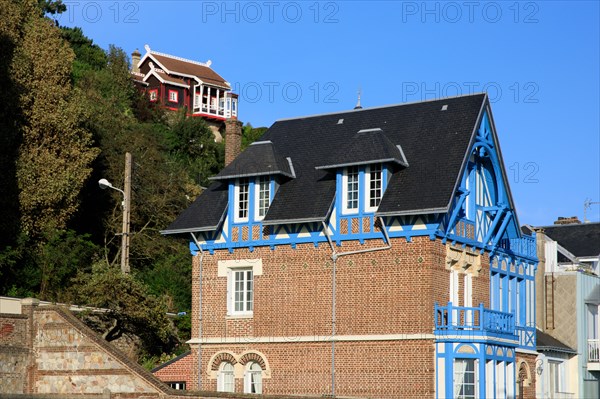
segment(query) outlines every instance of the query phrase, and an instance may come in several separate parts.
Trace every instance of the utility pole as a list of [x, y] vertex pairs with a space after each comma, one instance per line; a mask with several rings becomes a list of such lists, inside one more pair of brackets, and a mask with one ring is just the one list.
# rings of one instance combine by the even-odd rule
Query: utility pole
[[123, 214], [122, 238], [121, 271], [125, 274], [130, 274], [129, 259], [129, 249], [130, 237], [129, 233], [130, 217], [131, 189], [132, 157], [130, 153], [126, 151], [125, 162], [124, 185]]

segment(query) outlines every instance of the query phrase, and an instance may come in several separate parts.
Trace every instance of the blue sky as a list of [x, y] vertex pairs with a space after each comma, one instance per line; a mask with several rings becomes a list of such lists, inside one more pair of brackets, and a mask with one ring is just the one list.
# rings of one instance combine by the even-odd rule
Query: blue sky
[[[229, 81], [240, 96], [240, 119], [255, 126], [270, 126], [276, 119], [353, 109], [360, 87], [363, 107], [377, 106], [485, 91], [489, 94], [512, 191], [521, 224], [549, 225], [559, 216], [577, 216], [582, 220], [585, 199], [600, 203], [600, 10], [598, 1], [449, 1], [226, 1], [64, 1], [69, 10], [58, 18], [61, 25], [82, 27], [86, 35], [103, 48], [112, 43], [130, 53], [137, 48], [143, 55], [145, 43], [157, 51], [200, 61], [212, 60], [212, 68]], [[594, 204], [588, 211], [588, 220], [600, 222], [600, 204]]]

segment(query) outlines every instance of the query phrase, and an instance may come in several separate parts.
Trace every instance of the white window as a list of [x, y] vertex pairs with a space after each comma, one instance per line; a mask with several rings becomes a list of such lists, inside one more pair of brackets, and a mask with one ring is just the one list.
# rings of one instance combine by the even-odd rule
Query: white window
[[259, 364], [255, 362], [250, 362], [247, 366], [245, 376], [244, 393], [253, 393], [262, 394], [262, 370]]
[[149, 90], [149, 98], [151, 102], [153, 102], [157, 101], [158, 97], [158, 90], [156, 89], [152, 89], [154, 90]]
[[186, 390], [186, 383], [184, 382], [167, 382], [167, 385], [169, 385], [169, 387], [174, 389], [177, 390]]
[[353, 213], [358, 212], [359, 202], [359, 170], [358, 166], [347, 167], [343, 178], [344, 182], [344, 191], [343, 200], [344, 210], [348, 213]]
[[454, 395], [454, 399], [475, 399], [477, 396], [476, 371], [476, 359], [455, 359], [454, 364], [454, 381], [453, 379]]
[[559, 393], [566, 392], [566, 382], [565, 363], [561, 361], [548, 361], [549, 370], [550, 386], [550, 397], [552, 398], [559, 397], [555, 394]]
[[168, 92], [168, 96], [169, 102], [178, 102], [178, 92], [175, 90], [169, 90]]
[[268, 210], [270, 204], [271, 184], [269, 176], [263, 176], [258, 179], [255, 187], [256, 193], [256, 198], [257, 207], [256, 214], [256, 220], [262, 220], [265, 216]]
[[229, 315], [251, 315], [253, 310], [253, 269], [237, 269], [230, 269], [230, 286], [229, 309]]
[[377, 165], [372, 165], [367, 168], [365, 189], [366, 187], [366, 210], [371, 211], [375, 211], [379, 205], [382, 197], [383, 188], [382, 181], [382, 168], [379, 164]]
[[246, 178], [243, 179], [239, 179], [236, 185], [235, 192], [236, 201], [235, 202], [235, 217], [236, 221], [248, 221], [249, 197], [249, 180]]
[[219, 368], [219, 371], [217, 379], [217, 390], [221, 392], [235, 392], [234, 377], [234, 367], [231, 363], [227, 362], [222, 362]]

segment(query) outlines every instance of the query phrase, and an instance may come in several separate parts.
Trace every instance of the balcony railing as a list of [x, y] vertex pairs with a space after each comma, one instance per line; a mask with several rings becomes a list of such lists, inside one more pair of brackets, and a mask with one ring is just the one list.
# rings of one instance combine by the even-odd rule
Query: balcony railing
[[600, 339], [588, 339], [588, 343], [587, 346], [588, 348], [587, 353], [588, 363], [600, 363]]
[[500, 240], [499, 246], [504, 249], [508, 250], [518, 255], [530, 257], [536, 257], [536, 241], [534, 237], [530, 236], [523, 236], [520, 238], [512, 238], [504, 239]]
[[494, 334], [511, 335], [507, 338], [517, 340], [513, 314], [487, 309], [481, 304], [477, 307], [467, 307], [455, 306], [450, 302], [445, 306], [439, 306], [436, 302], [434, 311], [435, 329], [436, 334], [451, 333], [457, 333], [466, 331], [473, 332], [478, 332], [482, 334]]

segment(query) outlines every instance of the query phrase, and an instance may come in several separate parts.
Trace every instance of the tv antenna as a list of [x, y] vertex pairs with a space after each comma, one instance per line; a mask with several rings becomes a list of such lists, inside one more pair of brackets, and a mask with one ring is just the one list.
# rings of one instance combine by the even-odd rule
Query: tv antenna
[[584, 223], [590, 223], [590, 222], [587, 218], [587, 210], [591, 208], [591, 205], [598, 204], [600, 204], [600, 202], [592, 202], [589, 198], [584, 201]]

